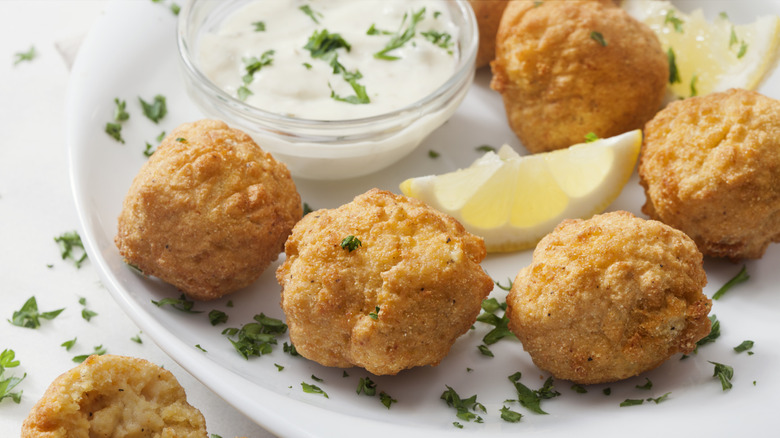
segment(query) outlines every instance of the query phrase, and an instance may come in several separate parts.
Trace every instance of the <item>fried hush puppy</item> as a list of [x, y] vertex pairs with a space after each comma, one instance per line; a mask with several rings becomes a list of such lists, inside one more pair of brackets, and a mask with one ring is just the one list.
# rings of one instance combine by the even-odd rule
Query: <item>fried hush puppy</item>
[[202, 120], [179, 126], [167, 136], [154, 154], [143, 166], [131, 185], [118, 220], [118, 232], [115, 242], [126, 262], [177, 287], [194, 299], [211, 300], [251, 284], [281, 252], [285, 241], [302, 213], [301, 200], [287, 167], [262, 150], [246, 133], [215, 120]]
[[185, 392], [171, 372], [142, 359], [112, 355], [93, 355], [76, 367], [57, 377], [32, 409], [22, 426], [21, 438], [141, 437], [168, 438], [207, 438], [205, 419], [200, 411], [187, 403]]
[[476, 62], [476, 68], [487, 66], [494, 59], [495, 53], [496, 36], [503, 12], [510, 0], [470, 0], [471, 6], [475, 14], [477, 21], [479, 33], [479, 44]]
[[650, 217], [659, 220], [685, 232], [694, 240], [705, 255], [734, 259], [761, 258], [770, 242], [780, 242], [780, 102], [753, 91], [734, 89], [675, 102], [657, 114], [645, 127], [645, 135], [639, 158], [639, 177], [647, 198], [642, 211]]
[[282, 307], [286, 316], [291, 341], [302, 356], [326, 366], [339, 367], [359, 366], [376, 375], [392, 375], [412, 367], [437, 364], [445, 357], [456, 338], [468, 331], [478, 315], [482, 301], [494, 287], [492, 281], [479, 264], [487, 254], [482, 239], [467, 232], [460, 223], [417, 200], [374, 189], [337, 208], [309, 213], [295, 227], [285, 246], [287, 258], [277, 271], [277, 279], [282, 287]]
[[640, 219], [627, 212], [619, 211], [596, 216], [588, 220], [565, 220], [538, 244], [531, 264], [519, 272], [507, 297], [509, 328], [518, 337], [536, 365], [556, 377], [582, 384], [604, 383], [629, 378], [656, 367], [676, 353], [690, 353], [695, 347], [697, 341], [709, 333], [711, 301], [701, 292], [707, 280], [702, 265], [702, 256], [694, 242], [683, 233], [657, 221]]
[[496, 40], [496, 59], [491, 63], [493, 74], [491, 87], [502, 95], [510, 127], [529, 151], [535, 153], [565, 148], [583, 142], [586, 134], [593, 132], [602, 139], [642, 127], [659, 109], [665, 95], [668, 72], [667, 57], [652, 30], [609, 1], [515, 1], [509, 4], [503, 14]]

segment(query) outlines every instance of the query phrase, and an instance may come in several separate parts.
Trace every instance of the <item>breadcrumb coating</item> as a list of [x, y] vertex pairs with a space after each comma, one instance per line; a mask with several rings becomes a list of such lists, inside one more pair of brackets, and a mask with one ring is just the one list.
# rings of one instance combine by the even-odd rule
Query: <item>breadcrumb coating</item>
[[588, 220], [566, 220], [540, 242], [533, 254], [533, 262], [519, 272], [507, 297], [509, 328], [518, 337], [536, 365], [556, 377], [582, 384], [604, 383], [628, 378], [657, 367], [675, 353], [691, 353], [699, 339], [707, 335], [710, 329], [709, 312], [712, 303], [702, 292], [706, 279], [701, 255], [693, 241], [683, 233], [657, 221], [639, 219], [627, 212], [614, 212], [596, 216]]
[[645, 190], [646, 202], [642, 210], [649, 216], [682, 230], [694, 240], [705, 255], [735, 259], [761, 258], [770, 242], [780, 242], [780, 102], [753, 91], [734, 89], [674, 102], [647, 123], [639, 161], [640, 182]]
[[[286, 244], [286, 260], [277, 271], [277, 279], [282, 287], [282, 307], [286, 316], [291, 340], [301, 355], [326, 366], [341, 367], [359, 366], [376, 375], [395, 374], [402, 370], [418, 366], [436, 365], [445, 357], [456, 338], [466, 332], [476, 320], [482, 301], [493, 288], [493, 281], [479, 266], [486, 253], [482, 239], [467, 232], [455, 219], [436, 211], [417, 200], [374, 189], [337, 208], [309, 213], [296, 226]], [[355, 236], [362, 244], [352, 250], [341, 246], [347, 236]]]
[[205, 419], [200, 411], [187, 403], [185, 392], [172, 373], [143, 359], [112, 355], [92, 355], [81, 364], [56, 378], [33, 408], [22, 425], [21, 438], [95, 438], [99, 437], [128, 438], [207, 438]]

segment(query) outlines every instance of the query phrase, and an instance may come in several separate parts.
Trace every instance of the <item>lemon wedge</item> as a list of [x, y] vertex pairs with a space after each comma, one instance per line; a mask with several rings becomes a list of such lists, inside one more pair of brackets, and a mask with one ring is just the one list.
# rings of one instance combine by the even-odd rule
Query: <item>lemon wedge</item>
[[721, 13], [710, 23], [699, 8], [688, 15], [676, 9], [669, 1], [649, 0], [627, 0], [623, 5], [627, 12], [648, 25], [656, 34], [671, 60], [670, 49], [673, 53], [679, 80], [670, 84], [670, 90], [675, 96], [683, 98], [695, 95], [704, 95], [733, 88], [755, 89], [775, 65], [780, 47], [780, 16], [763, 16], [748, 24], [740, 25], [732, 24], [725, 13]]
[[546, 153], [520, 156], [507, 144], [497, 152], [488, 152], [467, 168], [440, 175], [423, 176], [406, 180], [400, 186], [402, 192], [456, 218], [469, 232], [484, 237], [488, 252], [505, 252], [531, 248], [565, 218], [585, 218], [601, 212], [617, 197], [633, 172], [642, 141], [642, 134], [639, 129], [610, 138], [597, 140]]

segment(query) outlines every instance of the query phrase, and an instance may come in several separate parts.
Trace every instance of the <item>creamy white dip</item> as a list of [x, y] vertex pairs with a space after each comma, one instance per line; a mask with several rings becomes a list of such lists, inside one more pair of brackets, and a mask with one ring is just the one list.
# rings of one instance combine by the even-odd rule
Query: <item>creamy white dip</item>
[[[258, 0], [242, 6], [222, 21], [216, 30], [202, 34], [197, 50], [201, 70], [219, 87], [250, 105], [274, 113], [313, 120], [346, 120], [373, 116], [393, 111], [414, 103], [443, 85], [455, 70], [458, 62], [458, 29], [450, 17], [445, 0]], [[336, 100], [332, 95], [344, 98], [358, 95], [343, 73], [336, 73], [327, 59], [315, 58], [305, 47], [314, 33], [323, 30], [340, 35], [351, 47], [336, 49], [338, 61], [348, 73], [359, 72], [362, 76], [355, 82], [363, 87], [369, 103], [350, 103]], [[398, 48], [386, 53], [397, 60], [376, 59], [375, 54], [383, 50], [393, 38], [404, 31], [424, 7], [424, 13], [416, 24], [414, 36]], [[269, 50], [274, 53], [265, 57], [273, 60], [255, 72], [247, 84], [243, 78], [247, 75], [246, 60], [254, 57], [260, 60]], [[379, 34], [366, 34], [373, 25]], [[445, 40], [449, 34], [449, 45]]]

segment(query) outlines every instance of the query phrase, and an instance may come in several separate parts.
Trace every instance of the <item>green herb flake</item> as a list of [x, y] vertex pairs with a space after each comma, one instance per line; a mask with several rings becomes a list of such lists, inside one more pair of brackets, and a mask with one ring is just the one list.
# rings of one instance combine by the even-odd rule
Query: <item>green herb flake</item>
[[162, 142], [162, 141], [165, 137], [166, 133], [167, 132], [163, 131], [156, 137], [156, 141], [158, 142]]
[[252, 91], [245, 86], [241, 85], [237, 90], [237, 96], [241, 101], [245, 101], [249, 96], [254, 94]]
[[161, 95], [156, 95], [151, 103], [147, 102], [140, 97], [139, 96], [139, 101], [142, 107], [144, 115], [156, 124], [167, 114], [166, 98]]
[[324, 16], [320, 13], [311, 9], [310, 5], [305, 5], [300, 7], [299, 8], [299, 9], [312, 19], [316, 24], [319, 24], [319, 20], [318, 17], [321, 18]]
[[440, 155], [439, 153], [433, 150], [429, 150], [428, 153], [428, 157], [434, 159], [438, 158]]
[[696, 343], [696, 352], [698, 348], [704, 345], [715, 342], [715, 341], [720, 335], [720, 323], [718, 319], [717, 320], [717, 315], [714, 314], [709, 317], [711, 324], [711, 328], [710, 333], [701, 339]]
[[598, 43], [603, 47], [607, 47], [607, 43], [606, 41], [601, 33], [596, 31], [592, 31], [590, 34], [590, 38], [594, 40]]
[[[248, 323], [240, 328], [228, 328], [222, 331], [222, 334], [227, 336], [229, 340], [239, 354], [243, 357], [248, 360], [249, 356], [261, 356], [272, 352], [272, 346], [277, 344], [276, 336], [287, 332], [287, 325], [278, 319], [268, 317], [262, 313], [253, 317], [254, 322]], [[285, 342], [285, 353], [287, 349]]]
[[266, 31], [266, 26], [264, 21], [256, 21], [251, 23], [254, 27], [254, 31], [257, 32], [261, 32]]
[[102, 355], [106, 354], [107, 350], [102, 345], [98, 345], [98, 346], [93, 347], [93, 351], [91, 354], [79, 355], [72, 358], [72, 361], [76, 363], [81, 363], [85, 361], [86, 359], [92, 355]]
[[458, 422], [454, 422], [452, 423], [454, 427], [461, 429], [463, 429], [464, 426], [460, 423]]
[[667, 55], [669, 67], [669, 83], [672, 84], [681, 82], [681, 80], [678, 69], [676, 63], [676, 56], [674, 50], [670, 47], [667, 52]]
[[661, 402], [666, 400], [671, 393], [672, 392], [668, 392], [656, 398], [647, 398], [646, 401], [651, 402], [651, 401], [657, 404], [661, 403]]
[[449, 33], [443, 32], [438, 32], [434, 30], [432, 30], [425, 32], [421, 32], [424, 38], [429, 41], [433, 44], [439, 47], [447, 50], [449, 54], [453, 54], [452, 53], [453, 42], [451, 41], [452, 37]]
[[241, 58], [245, 66], [245, 74], [242, 78], [243, 84], [248, 85], [253, 82], [254, 76], [257, 72], [261, 71], [263, 67], [269, 66], [273, 64], [273, 55], [275, 54], [275, 50], [267, 50], [259, 58], [255, 57]]
[[409, 13], [405, 13], [398, 31], [394, 34], [384, 48], [374, 54], [374, 58], [378, 59], [392, 61], [400, 58], [389, 53], [401, 47], [415, 36], [417, 24], [424, 18], [425, 8], [421, 8], [420, 10], [409, 15]]
[[[513, 283], [512, 279], [511, 278], [507, 278], [507, 285], [505, 286], [500, 283], [501, 282], [495, 281], [494, 280], [495, 285], [501, 289], [506, 291], [510, 291], [512, 287]], [[504, 309], [506, 308], [504, 304]], [[484, 305], [484, 300], [483, 303]]]
[[95, 312], [87, 309], [82, 309], [81, 315], [83, 319], [89, 322], [91, 318], [98, 315], [99, 314]]
[[215, 326], [219, 324], [226, 323], [228, 320], [228, 316], [225, 312], [215, 309], [210, 311], [208, 315], [211, 326]]
[[493, 146], [487, 145], [482, 145], [475, 148], [476, 151], [485, 153], [490, 152], [496, 152], [496, 150]]
[[738, 38], [736, 34], [734, 26], [731, 26], [729, 41], [729, 48], [730, 48], [735, 44], [739, 42]]
[[377, 391], [376, 384], [368, 377], [364, 378], [360, 378], [356, 391], [359, 396], [362, 393], [368, 396], [372, 396], [376, 395], [376, 389]]
[[391, 396], [384, 392], [380, 392], [379, 397], [380, 395], [380, 401], [387, 409], [391, 409], [390, 408], [393, 403], [397, 403], [397, 400], [391, 397]]
[[136, 335], [129, 339], [132, 341], [138, 344], [143, 344], [143, 342], [141, 338], [140, 337], [140, 331], [139, 334]]
[[210, 434], [210, 438], [223, 438], [220, 435], [216, 434]]
[[669, 9], [666, 14], [664, 22], [664, 25], [671, 24], [677, 33], [683, 33], [684, 31], [683, 27], [684, 21], [678, 17], [676, 17], [674, 9]]
[[[77, 231], [72, 231], [70, 232], [66, 232], [61, 235], [54, 238], [54, 241], [59, 244], [62, 259], [72, 259], [76, 267], [80, 268], [82, 263], [87, 259], [87, 254], [84, 250], [84, 247], [80, 236]], [[74, 248], [79, 248], [82, 253], [78, 259], [74, 254]]]
[[445, 401], [447, 405], [456, 409], [456, 416], [460, 419], [466, 421], [472, 421], [481, 422], [481, 418], [472, 412], [471, 411], [476, 412], [479, 408], [482, 412], [486, 412], [485, 408], [482, 404], [477, 402], [477, 396], [473, 395], [463, 400], [452, 387], [445, 385], [447, 389], [439, 398]]
[[622, 407], [633, 406], [640, 405], [644, 403], [644, 399], [626, 399], [622, 402], [621, 402], [619, 406]]
[[305, 216], [314, 211], [308, 204], [304, 202], [302, 208], [302, 216]]
[[612, 395], [611, 394], [611, 388], [609, 387], [602, 389], [602, 393], [606, 396]]
[[516, 339], [515, 335], [509, 330], [508, 325], [509, 319], [505, 312], [500, 317], [494, 313], [497, 311], [506, 309], [506, 303], [502, 303], [498, 304], [497, 301], [493, 302], [490, 298], [482, 302], [484, 312], [477, 317], [477, 321], [494, 326], [483, 338], [483, 342], [487, 345], [491, 345], [506, 337]]
[[370, 312], [368, 315], [371, 319], [376, 320], [378, 320], [378, 315], [380, 311], [380, 307], [379, 306], [375, 306], [375, 308], [374, 312]]
[[26, 378], [26, 373], [20, 378], [12, 376], [8, 377], [4, 376], [5, 369], [19, 366], [20, 362], [15, 359], [15, 353], [13, 350], [5, 349], [0, 354], [0, 403], [4, 398], [9, 398], [17, 404], [20, 404], [23, 391], [16, 392], [12, 392], [13, 389]]
[[40, 318], [51, 320], [57, 317], [65, 309], [63, 308], [52, 311], [39, 313], [36, 297], [32, 296], [26, 301], [18, 311], [14, 311], [11, 320], [8, 320], [11, 324], [16, 326], [34, 329], [40, 327]]
[[199, 344], [195, 344], [195, 348], [196, 348], [201, 351], [203, 352], [207, 352], [207, 350], [206, 350]]
[[648, 390], [652, 389], [653, 385], [652, 381], [648, 378], [646, 378], [646, 382], [642, 385], [637, 385], [635, 386], [637, 389]]
[[349, 377], [349, 374], [344, 370], [342, 374], [342, 378], [346, 378]]
[[118, 122], [125, 121], [129, 119], [129, 114], [126, 110], [126, 101], [116, 98], [114, 99], [115, 105], [114, 114], [113, 116], [114, 120]]
[[571, 390], [575, 392], [580, 394], [584, 394], [588, 392], [586, 388], [581, 385], [577, 384], [573, 384], [571, 387]]
[[733, 348], [735, 352], [739, 353], [747, 351], [749, 355], [753, 353], [750, 350], [754, 347], [754, 342], [750, 340], [745, 340], [739, 345]]
[[153, 145], [148, 142], [145, 142], [145, 150], [143, 151], [143, 155], [148, 158], [152, 156], [154, 154], [155, 150], [153, 146]]
[[585, 143], [591, 143], [596, 141], [600, 139], [599, 138], [594, 132], [590, 132], [585, 135]]
[[505, 406], [500, 409], [500, 417], [505, 421], [512, 423], [516, 423], [522, 420], [522, 414], [512, 410]]
[[308, 70], [311, 70], [313, 68], [311, 64], [307, 62], [305, 62], [301, 64]]
[[289, 343], [285, 342], [283, 344], [283, 352], [295, 357], [296, 356], [300, 356], [295, 347], [292, 343], [288, 344]]
[[162, 307], [168, 305], [172, 307], [177, 310], [187, 313], [194, 314], [198, 313], [202, 313], [202, 311], [193, 310], [194, 305], [194, 301], [188, 300], [184, 294], [181, 294], [178, 299], [172, 298], [164, 298], [158, 301], [151, 300], [151, 302], [158, 307]]
[[372, 23], [372, 24], [367, 31], [366, 34], [369, 35], [373, 36], [378, 35], [391, 35], [394, 33], [393, 32], [385, 30], [381, 30], [376, 28], [375, 24]]
[[746, 53], [748, 48], [748, 44], [743, 40], [744, 41], [741, 41], [739, 50], [737, 54], [737, 59], [741, 59]]
[[169, 8], [172, 13], [176, 16], [178, 16], [181, 10], [181, 7], [176, 3], [171, 3], [170, 7]]
[[351, 252], [362, 246], [362, 242], [357, 238], [353, 235], [349, 235], [343, 239], [340, 244], [341, 248], [346, 249]]
[[560, 395], [560, 393], [554, 390], [552, 384], [552, 377], [548, 378], [543, 387], [536, 391], [530, 389], [519, 381], [522, 373], [518, 372], [507, 377], [514, 385], [518, 396], [518, 400], [521, 405], [531, 411], [540, 414], [549, 414], [542, 410], [540, 406], [542, 399], [549, 399]]
[[105, 132], [111, 137], [115, 140], [123, 144], [126, 142], [122, 137], [121, 132], [122, 128], [121, 124], [108, 122], [105, 127]]
[[13, 65], [16, 65], [22, 62], [29, 62], [33, 60], [37, 56], [37, 52], [34, 46], [31, 46], [29, 50], [25, 52], [18, 52], [14, 54], [15, 59]]
[[694, 74], [691, 79], [689, 89], [690, 87], [690, 97], [694, 97], [698, 94], [697, 90], [696, 85], [698, 78], [699, 77], [695, 74]]
[[728, 20], [729, 19], [728, 15], [725, 11], [721, 11], [719, 14], [719, 17], [724, 20]]
[[724, 364], [711, 361], [707, 361], [714, 365], [714, 370], [713, 377], [717, 377], [720, 381], [722, 386], [722, 390], [725, 391], [733, 387], [732, 386], [731, 379], [733, 378], [734, 372], [732, 367]]
[[480, 345], [476, 348], [478, 348], [478, 350], [482, 355], [490, 357], [494, 357], [494, 355], [490, 349], [485, 345]]
[[309, 384], [305, 382], [301, 382], [301, 383], [302, 388], [305, 393], [317, 394], [322, 394], [325, 398], [329, 398], [328, 394], [319, 387], [313, 384]]
[[77, 341], [77, 337], [74, 337], [73, 339], [63, 342], [60, 346], [65, 348], [67, 350], [65, 351], [70, 351], [70, 349], [74, 346]]
[[734, 286], [738, 284], [742, 283], [746, 281], [750, 278], [746, 271], [746, 267], [744, 264], [740, 271], [733, 277], [724, 284], [712, 297], [713, 300], [717, 300], [721, 298], [724, 294]]
[[276, 367], [278, 372], [279, 372], [283, 371], [285, 367], [281, 365], [274, 363], [275, 367]]

